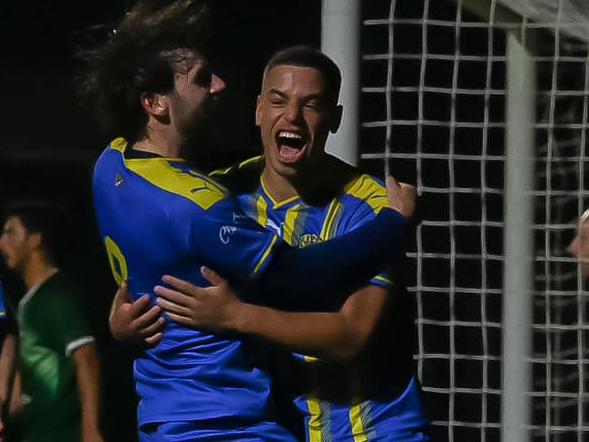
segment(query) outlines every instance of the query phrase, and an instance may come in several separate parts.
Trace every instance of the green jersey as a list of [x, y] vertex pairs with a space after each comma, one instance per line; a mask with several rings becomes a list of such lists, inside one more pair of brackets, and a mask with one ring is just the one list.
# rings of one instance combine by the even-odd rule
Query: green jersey
[[56, 271], [47, 280], [31, 288], [18, 305], [17, 318], [20, 337], [20, 366], [22, 378], [24, 407], [23, 420], [24, 439], [26, 442], [49, 441], [67, 442], [80, 440], [80, 408], [75, 367], [71, 353], [81, 346], [93, 341], [80, 304], [80, 291], [65, 275]]

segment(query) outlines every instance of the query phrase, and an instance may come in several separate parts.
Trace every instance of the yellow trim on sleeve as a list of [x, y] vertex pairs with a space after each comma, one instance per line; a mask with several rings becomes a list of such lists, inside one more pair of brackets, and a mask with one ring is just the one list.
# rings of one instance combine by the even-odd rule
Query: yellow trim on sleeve
[[365, 202], [373, 209], [375, 213], [379, 213], [384, 208], [388, 206], [386, 191], [386, 188], [377, 182], [374, 178], [369, 175], [364, 174], [351, 181], [345, 188], [345, 193], [361, 200]]
[[271, 253], [278, 239], [278, 235], [275, 235], [272, 240], [268, 247], [266, 249], [264, 253], [255, 267], [253, 271], [252, 276], [256, 275], [259, 271], [260, 269], [267, 260]]
[[368, 438], [365, 429], [364, 423], [362, 419], [362, 411], [361, 407], [362, 403], [351, 407], [349, 412], [349, 416], [354, 442], [364, 442], [368, 441]]
[[208, 209], [221, 200], [225, 198], [225, 190], [208, 178], [194, 171], [187, 171], [181, 170], [172, 166], [169, 159], [163, 158], [149, 158], [147, 159], [127, 159], [125, 163], [129, 169], [157, 187], [164, 190], [181, 196], [192, 201], [204, 209]]
[[242, 162], [233, 165], [226, 168], [217, 169], [209, 173], [209, 176], [213, 176], [212, 177], [220, 175], [225, 175], [229, 174], [236, 169], [240, 169], [244, 167], [250, 166], [251, 164], [255, 164], [264, 162], [264, 155], [260, 155], [245, 160]]
[[124, 138], [120, 137], [115, 139], [110, 143], [111, 148], [120, 152], [124, 152], [127, 146], [127, 142]]
[[376, 276], [371, 279], [376, 281], [383, 282], [390, 285], [394, 285], [394, 284], [393, 280], [383, 276], [379, 275]]

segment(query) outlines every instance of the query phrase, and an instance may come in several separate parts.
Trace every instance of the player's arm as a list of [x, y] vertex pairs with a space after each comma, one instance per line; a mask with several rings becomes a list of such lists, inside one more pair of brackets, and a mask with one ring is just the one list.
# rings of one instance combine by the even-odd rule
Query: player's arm
[[413, 213], [415, 202], [415, 189], [411, 186], [398, 184], [391, 179], [389, 185], [388, 201], [390, 207], [395, 209], [384, 208], [375, 218], [354, 230], [337, 238], [302, 249], [287, 246], [252, 221], [233, 228], [231, 237], [222, 237], [223, 229], [231, 228], [220, 221], [216, 223], [204, 222], [199, 216], [192, 219], [190, 248], [200, 254], [205, 264], [235, 284], [250, 283], [268, 293], [280, 290], [291, 302], [305, 304], [303, 297], [329, 292], [342, 287], [349, 288], [362, 286], [392, 258], [402, 254], [409, 227], [408, 217]]
[[5, 430], [5, 421], [6, 417], [9, 413], [10, 403], [15, 371], [15, 367], [17, 340], [15, 334], [11, 333], [5, 336], [0, 355], [0, 440], [2, 440], [2, 435]]
[[201, 288], [176, 278], [166, 277], [164, 281], [173, 288], [156, 287], [155, 291], [158, 296], [157, 302], [167, 313], [171, 319], [188, 326], [207, 329], [219, 332], [236, 332], [256, 335], [301, 352], [322, 357], [342, 359], [355, 356], [363, 347], [374, 330], [388, 301], [389, 296], [386, 289], [373, 285], [366, 286], [349, 296], [339, 311], [334, 313], [318, 312], [287, 312], [263, 306], [242, 302], [232, 291], [228, 282], [209, 269], [203, 269], [203, 274], [213, 285], [207, 288]]
[[73, 350], [72, 355], [75, 367], [82, 414], [82, 442], [103, 442], [99, 427], [99, 379], [100, 375], [99, 360], [95, 345], [92, 341]]

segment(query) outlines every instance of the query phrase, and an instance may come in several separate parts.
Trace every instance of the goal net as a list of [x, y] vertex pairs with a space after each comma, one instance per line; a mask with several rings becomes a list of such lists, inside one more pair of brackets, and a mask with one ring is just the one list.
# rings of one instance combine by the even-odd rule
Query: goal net
[[410, 291], [416, 298], [418, 335], [417, 366], [434, 426], [434, 441], [498, 441], [501, 433], [501, 389], [503, 277], [504, 203], [506, 115], [506, 34], [513, 31], [529, 44], [537, 70], [535, 104], [534, 221], [533, 280], [532, 344], [530, 363], [532, 417], [529, 430], [535, 441], [582, 441], [589, 432], [585, 382], [587, 315], [583, 279], [574, 260], [565, 253], [580, 215], [587, 206], [585, 179], [589, 84], [589, 4], [581, 0], [478, 0], [373, 0], [362, 3], [362, 76], [360, 149], [363, 166], [375, 173], [390, 172], [401, 177], [415, 177], [422, 196], [422, 221], [417, 229], [417, 241], [410, 255]]

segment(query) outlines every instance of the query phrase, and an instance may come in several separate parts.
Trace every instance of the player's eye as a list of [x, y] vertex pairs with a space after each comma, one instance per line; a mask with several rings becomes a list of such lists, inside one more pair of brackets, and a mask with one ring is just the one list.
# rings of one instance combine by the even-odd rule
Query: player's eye
[[318, 100], [312, 100], [308, 102], [305, 105], [306, 108], [314, 110], [321, 110], [323, 106], [321, 102]]
[[209, 67], [203, 66], [199, 70], [196, 74], [194, 79], [194, 83], [199, 86], [207, 88], [210, 87], [212, 80], [212, 75], [213, 75], [212, 71]]

